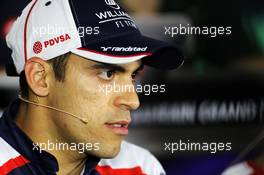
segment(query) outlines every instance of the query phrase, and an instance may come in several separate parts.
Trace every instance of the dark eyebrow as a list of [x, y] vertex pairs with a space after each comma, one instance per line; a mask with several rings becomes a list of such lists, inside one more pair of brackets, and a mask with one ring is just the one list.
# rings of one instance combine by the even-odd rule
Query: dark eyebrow
[[144, 69], [144, 64], [142, 62], [140, 65], [134, 72], [138, 72]]
[[92, 69], [107, 69], [115, 71], [122, 72], [122, 73], [126, 72], [126, 69], [123, 67], [119, 65], [115, 64], [100, 63], [97, 63], [91, 66]]
[[[119, 72], [124, 73], [127, 71], [126, 68], [121, 65], [115, 64], [101, 63], [97, 63], [91, 66], [92, 69], [107, 69]], [[134, 71], [132, 72], [136, 72], [142, 70], [144, 67], [145, 66], [141, 63], [139, 67]]]

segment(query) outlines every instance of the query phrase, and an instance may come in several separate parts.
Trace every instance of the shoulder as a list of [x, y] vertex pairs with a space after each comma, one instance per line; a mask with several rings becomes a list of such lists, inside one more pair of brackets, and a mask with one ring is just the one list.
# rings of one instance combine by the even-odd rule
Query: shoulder
[[124, 169], [137, 172], [138, 175], [140, 171], [143, 175], [144, 174], [158, 175], [165, 174], [165, 172], [160, 163], [149, 151], [145, 149], [131, 143], [124, 141], [121, 146], [121, 149], [119, 153], [115, 158], [111, 159], [103, 159], [99, 162], [99, 166], [102, 167], [106, 167], [110, 168], [114, 170], [115, 169]]
[[9, 160], [14, 159], [20, 156], [20, 154], [10, 145], [1, 137], [0, 138], [0, 158], [1, 156], [0, 162], [0, 166], [4, 164], [9, 161]]
[[245, 161], [246, 162], [242, 162], [234, 165], [226, 169], [222, 174], [223, 175], [249, 175], [253, 174], [256, 171], [252, 168], [254, 167], [251, 167], [249, 163]]
[[28, 163], [28, 160], [26, 159], [21, 155], [9, 144], [2, 138], [0, 136], [0, 173], [7, 174], [12, 171], [12, 170], [24, 165], [24, 164]]

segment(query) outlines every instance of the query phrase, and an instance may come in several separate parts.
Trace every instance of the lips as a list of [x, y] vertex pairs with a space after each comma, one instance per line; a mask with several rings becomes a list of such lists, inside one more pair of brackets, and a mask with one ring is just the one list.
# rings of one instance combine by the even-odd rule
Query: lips
[[130, 121], [118, 121], [114, 122], [111, 122], [105, 123], [105, 126], [111, 130], [116, 134], [124, 136], [128, 135], [128, 128]]

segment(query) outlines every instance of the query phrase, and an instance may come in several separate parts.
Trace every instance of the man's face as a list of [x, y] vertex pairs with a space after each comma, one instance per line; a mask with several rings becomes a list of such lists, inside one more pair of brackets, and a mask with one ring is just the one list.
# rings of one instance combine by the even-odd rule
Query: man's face
[[[140, 61], [122, 65], [114, 65], [104, 64], [85, 59], [76, 55], [72, 54], [69, 58], [66, 68], [65, 79], [63, 82], [56, 81], [54, 78], [48, 98], [49, 103], [51, 105], [80, 117], [87, 119], [89, 123], [85, 124], [78, 119], [68, 115], [56, 112], [54, 112], [52, 119], [56, 125], [59, 134], [58, 139], [70, 143], [90, 143], [99, 147], [99, 150], [86, 150], [86, 154], [91, 154], [98, 157], [109, 158], [113, 157], [119, 152], [121, 142], [127, 134], [127, 126], [131, 121], [130, 111], [139, 108], [139, 100], [135, 91], [128, 90], [110, 91], [110, 87], [117, 86], [133, 86], [134, 77], [141, 68], [141, 63]], [[106, 92], [107, 87], [108, 88], [107, 95]]]

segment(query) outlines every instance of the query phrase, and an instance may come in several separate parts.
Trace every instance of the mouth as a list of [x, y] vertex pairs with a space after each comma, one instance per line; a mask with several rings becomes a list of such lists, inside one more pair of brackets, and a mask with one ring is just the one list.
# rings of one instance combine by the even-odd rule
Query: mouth
[[124, 136], [128, 135], [128, 127], [130, 122], [126, 121], [115, 121], [117, 122], [113, 122], [105, 123], [105, 126], [110, 129], [116, 134]]

